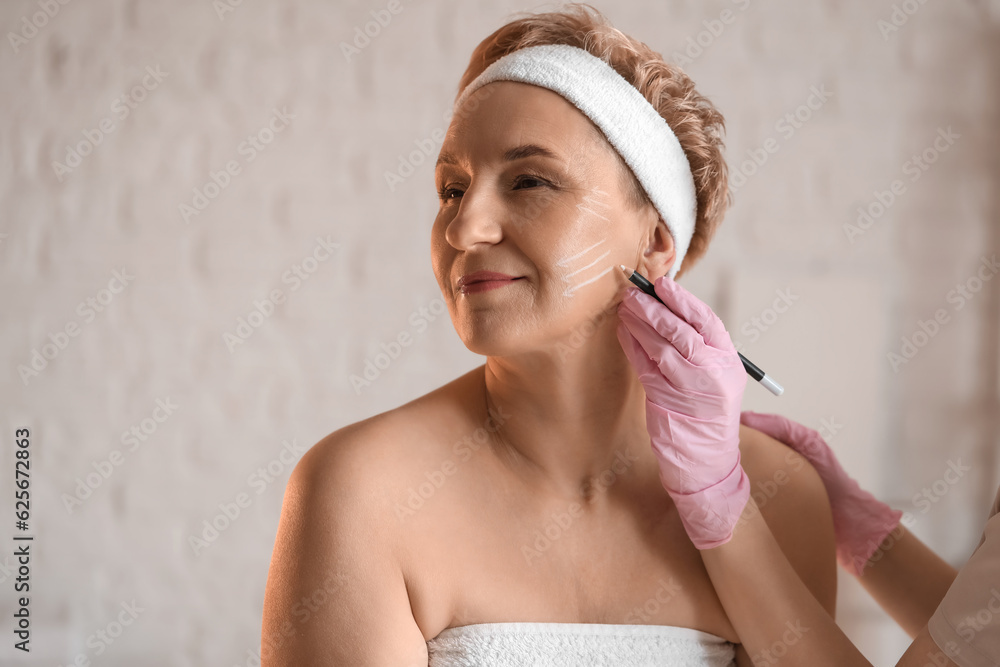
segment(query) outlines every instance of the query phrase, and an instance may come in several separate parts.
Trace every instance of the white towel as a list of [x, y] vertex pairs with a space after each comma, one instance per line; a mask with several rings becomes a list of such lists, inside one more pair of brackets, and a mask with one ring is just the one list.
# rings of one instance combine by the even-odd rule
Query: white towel
[[566, 623], [509, 622], [476, 624], [446, 629], [427, 643], [430, 667], [585, 667], [728, 667], [734, 664], [735, 646], [725, 639], [694, 629], [669, 626]]

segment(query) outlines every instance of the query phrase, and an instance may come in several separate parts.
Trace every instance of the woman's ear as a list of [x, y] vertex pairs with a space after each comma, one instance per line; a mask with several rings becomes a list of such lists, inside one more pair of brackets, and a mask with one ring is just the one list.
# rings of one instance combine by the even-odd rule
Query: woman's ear
[[676, 251], [672, 236], [662, 218], [652, 209], [656, 218], [656, 224], [652, 231], [652, 236], [643, 253], [642, 262], [645, 268], [647, 278], [652, 282], [669, 273], [674, 263], [676, 256]]

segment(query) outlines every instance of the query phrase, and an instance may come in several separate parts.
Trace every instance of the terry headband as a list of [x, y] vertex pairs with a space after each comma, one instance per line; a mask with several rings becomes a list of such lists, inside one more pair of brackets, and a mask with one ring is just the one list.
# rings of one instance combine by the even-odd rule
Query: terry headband
[[583, 49], [574, 46], [558, 44], [527, 47], [508, 54], [495, 61], [468, 85], [454, 104], [453, 111], [457, 112], [471, 93], [490, 82], [503, 80], [527, 83], [553, 90], [571, 102], [599, 128], [631, 169], [669, 229], [676, 249], [676, 259], [668, 275], [673, 279], [680, 268], [694, 231], [697, 207], [694, 179], [686, 156], [677, 138], [667, 123], [641, 93], [607, 63]]

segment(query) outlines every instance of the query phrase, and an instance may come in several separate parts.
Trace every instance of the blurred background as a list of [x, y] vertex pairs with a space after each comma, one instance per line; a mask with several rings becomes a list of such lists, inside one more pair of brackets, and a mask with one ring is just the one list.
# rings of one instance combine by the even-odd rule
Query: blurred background
[[[84, 655], [96, 665], [255, 665], [266, 576], [287, 476], [304, 450], [332, 431], [414, 399], [482, 363], [456, 336], [431, 270], [429, 232], [438, 206], [431, 174], [459, 81], [475, 45], [519, 11], [553, 11], [557, 3], [415, 0], [318, 2], [5, 0], [0, 6], [5, 43], [0, 48], [0, 280], [2, 285], [0, 443], [2, 447], [0, 577], [4, 664], [64, 665]], [[781, 413], [823, 432], [847, 470], [867, 489], [905, 512], [910, 529], [958, 567], [976, 546], [1000, 477], [1000, 224], [1000, 1], [817, 0], [593, 1], [615, 26], [681, 65], [727, 118], [727, 145], [735, 202], [705, 258], [681, 282], [718, 312], [741, 350], [786, 387], [780, 399], [749, 383], [744, 408]], [[32, 632], [30, 657], [12, 648], [15, 431], [31, 431]], [[909, 640], [841, 570], [838, 621], [874, 664], [893, 664]], [[413, 340], [395, 356], [375, 358], [404, 332]]]

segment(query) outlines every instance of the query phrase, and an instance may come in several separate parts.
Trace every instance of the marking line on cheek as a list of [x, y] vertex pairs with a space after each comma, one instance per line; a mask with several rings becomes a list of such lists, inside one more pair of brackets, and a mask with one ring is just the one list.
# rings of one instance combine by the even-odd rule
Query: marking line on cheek
[[[592, 198], [591, 193], [588, 193], [580, 204], [576, 205], [578, 210], [585, 211], [598, 217], [607, 222], [610, 222], [610, 219], [598, 213], [592, 209], [583, 206], [583, 203], [594, 204], [602, 206], [609, 209], [611, 205], [604, 201]], [[607, 197], [607, 193], [599, 189], [594, 188], [593, 192]]]
[[[613, 270], [614, 266], [607, 267], [597, 275], [573, 285], [570, 277], [592, 268], [610, 255], [610, 250], [606, 250], [600, 256], [581, 267], [562, 275], [563, 282], [570, 283], [564, 290], [563, 295], [567, 297], [573, 297], [577, 290], [596, 281]], [[599, 206], [607, 208], [612, 208], [606, 200], [609, 194], [602, 190], [595, 188], [585, 195], [583, 199], [576, 207], [578, 212], [590, 214], [610, 224], [611, 220], [588, 206]], [[590, 246], [568, 257], [562, 258], [555, 263], [559, 267], [567, 267], [570, 263], [582, 258], [595, 249], [605, 243], [607, 239], [603, 239]], [[603, 196], [600, 198], [594, 197], [595, 194]]]
[[592, 262], [589, 264], [575, 271], [569, 273], [563, 276], [563, 281], [569, 282], [569, 277], [574, 275], [582, 271], [595, 265], [602, 259], [610, 254], [610, 251], [606, 251]]
[[[597, 275], [585, 281], [575, 284], [571, 284], [563, 291], [563, 295], [569, 297], [573, 297], [578, 289], [594, 282], [611, 271], [614, 267], [612, 266], [607, 268]], [[556, 265], [560, 267], [565, 267], [573, 261], [586, 255], [606, 242], [606, 239], [602, 239], [587, 248], [568, 257], [563, 258], [557, 261]], [[599, 262], [610, 254], [610, 249], [606, 251], [587, 265], [562, 275], [563, 282], [571, 283], [570, 277], [597, 265]]]
[[614, 267], [609, 266], [603, 271], [599, 274], [588, 280], [578, 284], [564, 291], [564, 295], [573, 296], [578, 289], [597, 280], [608, 273], [613, 270]]
[[581, 251], [574, 255], [559, 260], [555, 263], [559, 266], [564, 266], [570, 262], [582, 256], [591, 250], [604, 243], [606, 240], [602, 240], [589, 247]]

